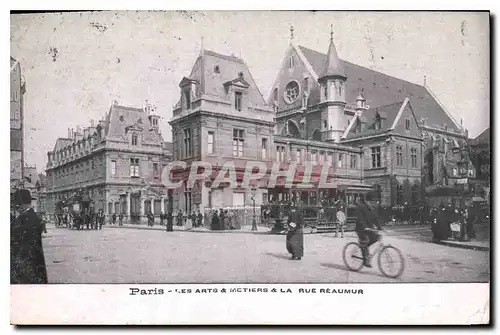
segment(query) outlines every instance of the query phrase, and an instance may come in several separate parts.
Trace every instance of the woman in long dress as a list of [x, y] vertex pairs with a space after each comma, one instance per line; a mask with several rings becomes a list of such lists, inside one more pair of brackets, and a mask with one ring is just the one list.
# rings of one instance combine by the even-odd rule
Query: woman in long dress
[[287, 250], [292, 256], [291, 260], [299, 260], [303, 257], [304, 253], [304, 247], [303, 224], [303, 220], [302, 216], [296, 209], [292, 207], [291, 212], [289, 216], [288, 223], [289, 229], [286, 236], [286, 246]]
[[189, 213], [188, 212], [185, 219], [186, 225], [185, 223], [186, 230], [189, 230], [193, 228], [191, 214]]

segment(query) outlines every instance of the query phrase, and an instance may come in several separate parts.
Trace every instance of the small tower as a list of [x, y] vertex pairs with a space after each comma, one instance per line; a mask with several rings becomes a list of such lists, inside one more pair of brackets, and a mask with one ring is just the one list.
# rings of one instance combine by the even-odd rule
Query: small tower
[[344, 109], [346, 104], [345, 91], [347, 76], [343, 66], [338, 56], [336, 48], [333, 39], [333, 24], [330, 36], [330, 43], [325, 63], [324, 70], [321, 74], [318, 79], [321, 91], [320, 96], [321, 113], [322, 121], [321, 120], [322, 128], [323, 140], [338, 141], [343, 133], [343, 126], [345, 123]]
[[150, 124], [150, 129], [156, 131], [158, 131], [159, 127], [159, 122], [160, 116], [156, 114], [156, 107], [152, 105], [146, 100], [144, 107], [144, 111], [149, 120]]
[[360, 114], [369, 109], [370, 108], [366, 105], [366, 101], [364, 97], [364, 89], [361, 89], [358, 94], [358, 95], [356, 99], [356, 112], [360, 113]]

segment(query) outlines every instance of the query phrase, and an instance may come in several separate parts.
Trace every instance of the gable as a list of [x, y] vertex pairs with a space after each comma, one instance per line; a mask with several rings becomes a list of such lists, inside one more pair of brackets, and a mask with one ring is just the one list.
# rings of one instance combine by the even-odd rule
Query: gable
[[[421, 132], [418, 126], [417, 120], [414, 113], [412, 106], [411, 108], [411, 103], [408, 103], [403, 109], [400, 116], [396, 121], [394, 128], [394, 132], [400, 135], [408, 136], [413, 137], [421, 137]], [[409, 129], [407, 129], [407, 122], [409, 126]]]
[[[345, 133], [347, 139], [370, 136], [383, 133], [390, 130], [400, 111], [405, 102], [403, 101], [376, 108], [372, 108], [362, 113], [361, 120], [365, 122], [364, 129], [360, 132], [356, 132], [356, 123], [360, 118], [359, 114], [351, 120], [351, 122]], [[377, 116], [381, 116], [381, 121], [380, 128], [376, 127]]]
[[[303, 61], [301, 56], [292, 45], [287, 52], [283, 60], [274, 85], [271, 89], [271, 91], [268, 102], [270, 105], [274, 104], [274, 90], [278, 88], [277, 101], [278, 110], [283, 111], [281, 110], [300, 109], [302, 106], [302, 99], [304, 91], [305, 82], [305, 78], [308, 78], [308, 81], [310, 96], [312, 92], [319, 91], [319, 86], [309, 68], [307, 64]], [[297, 97], [293, 102], [291, 102], [285, 98], [285, 93], [287, 86], [292, 87], [292, 82], [297, 83], [296, 87], [298, 88]], [[290, 57], [293, 57], [293, 68], [289, 68]], [[317, 90], [313, 89], [313, 86], [317, 86]]]
[[[348, 78], [346, 85], [346, 100], [349, 102], [354, 102], [360, 89], [364, 89], [367, 104], [373, 107], [386, 106], [403, 100], [408, 97], [416, 115], [417, 119], [423, 118], [427, 118], [427, 125], [435, 127], [440, 127], [447, 124], [448, 129], [459, 130], [458, 126], [450, 117], [430, 91], [425, 87], [369, 69], [365, 67], [354, 64], [341, 59]], [[324, 70], [326, 55], [322, 53], [300, 46], [298, 46], [311, 66], [317, 74]], [[315, 99], [312, 104], [319, 103], [319, 94], [315, 94], [310, 96]]]

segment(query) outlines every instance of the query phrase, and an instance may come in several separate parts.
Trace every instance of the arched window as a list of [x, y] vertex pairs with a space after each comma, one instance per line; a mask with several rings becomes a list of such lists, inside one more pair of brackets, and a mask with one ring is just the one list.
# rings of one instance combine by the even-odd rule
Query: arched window
[[322, 139], [321, 136], [321, 132], [317, 129], [315, 129], [312, 136], [312, 140], [319, 141], [323, 140]]
[[288, 65], [289, 69], [293, 69], [294, 67], [294, 59], [293, 55], [289, 57], [289, 63]]
[[299, 138], [301, 137], [299, 128], [297, 126], [293, 121], [288, 121], [288, 132], [291, 136], [295, 138]]

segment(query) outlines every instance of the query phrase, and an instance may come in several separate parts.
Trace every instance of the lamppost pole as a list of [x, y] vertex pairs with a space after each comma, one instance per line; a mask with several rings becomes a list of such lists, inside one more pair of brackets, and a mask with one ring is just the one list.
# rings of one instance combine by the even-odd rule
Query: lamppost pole
[[252, 231], [257, 231], [256, 217], [255, 206], [255, 199], [256, 191], [257, 191], [255, 187], [252, 187], [251, 191], [252, 195], [253, 207], [253, 216], [252, 227]]

